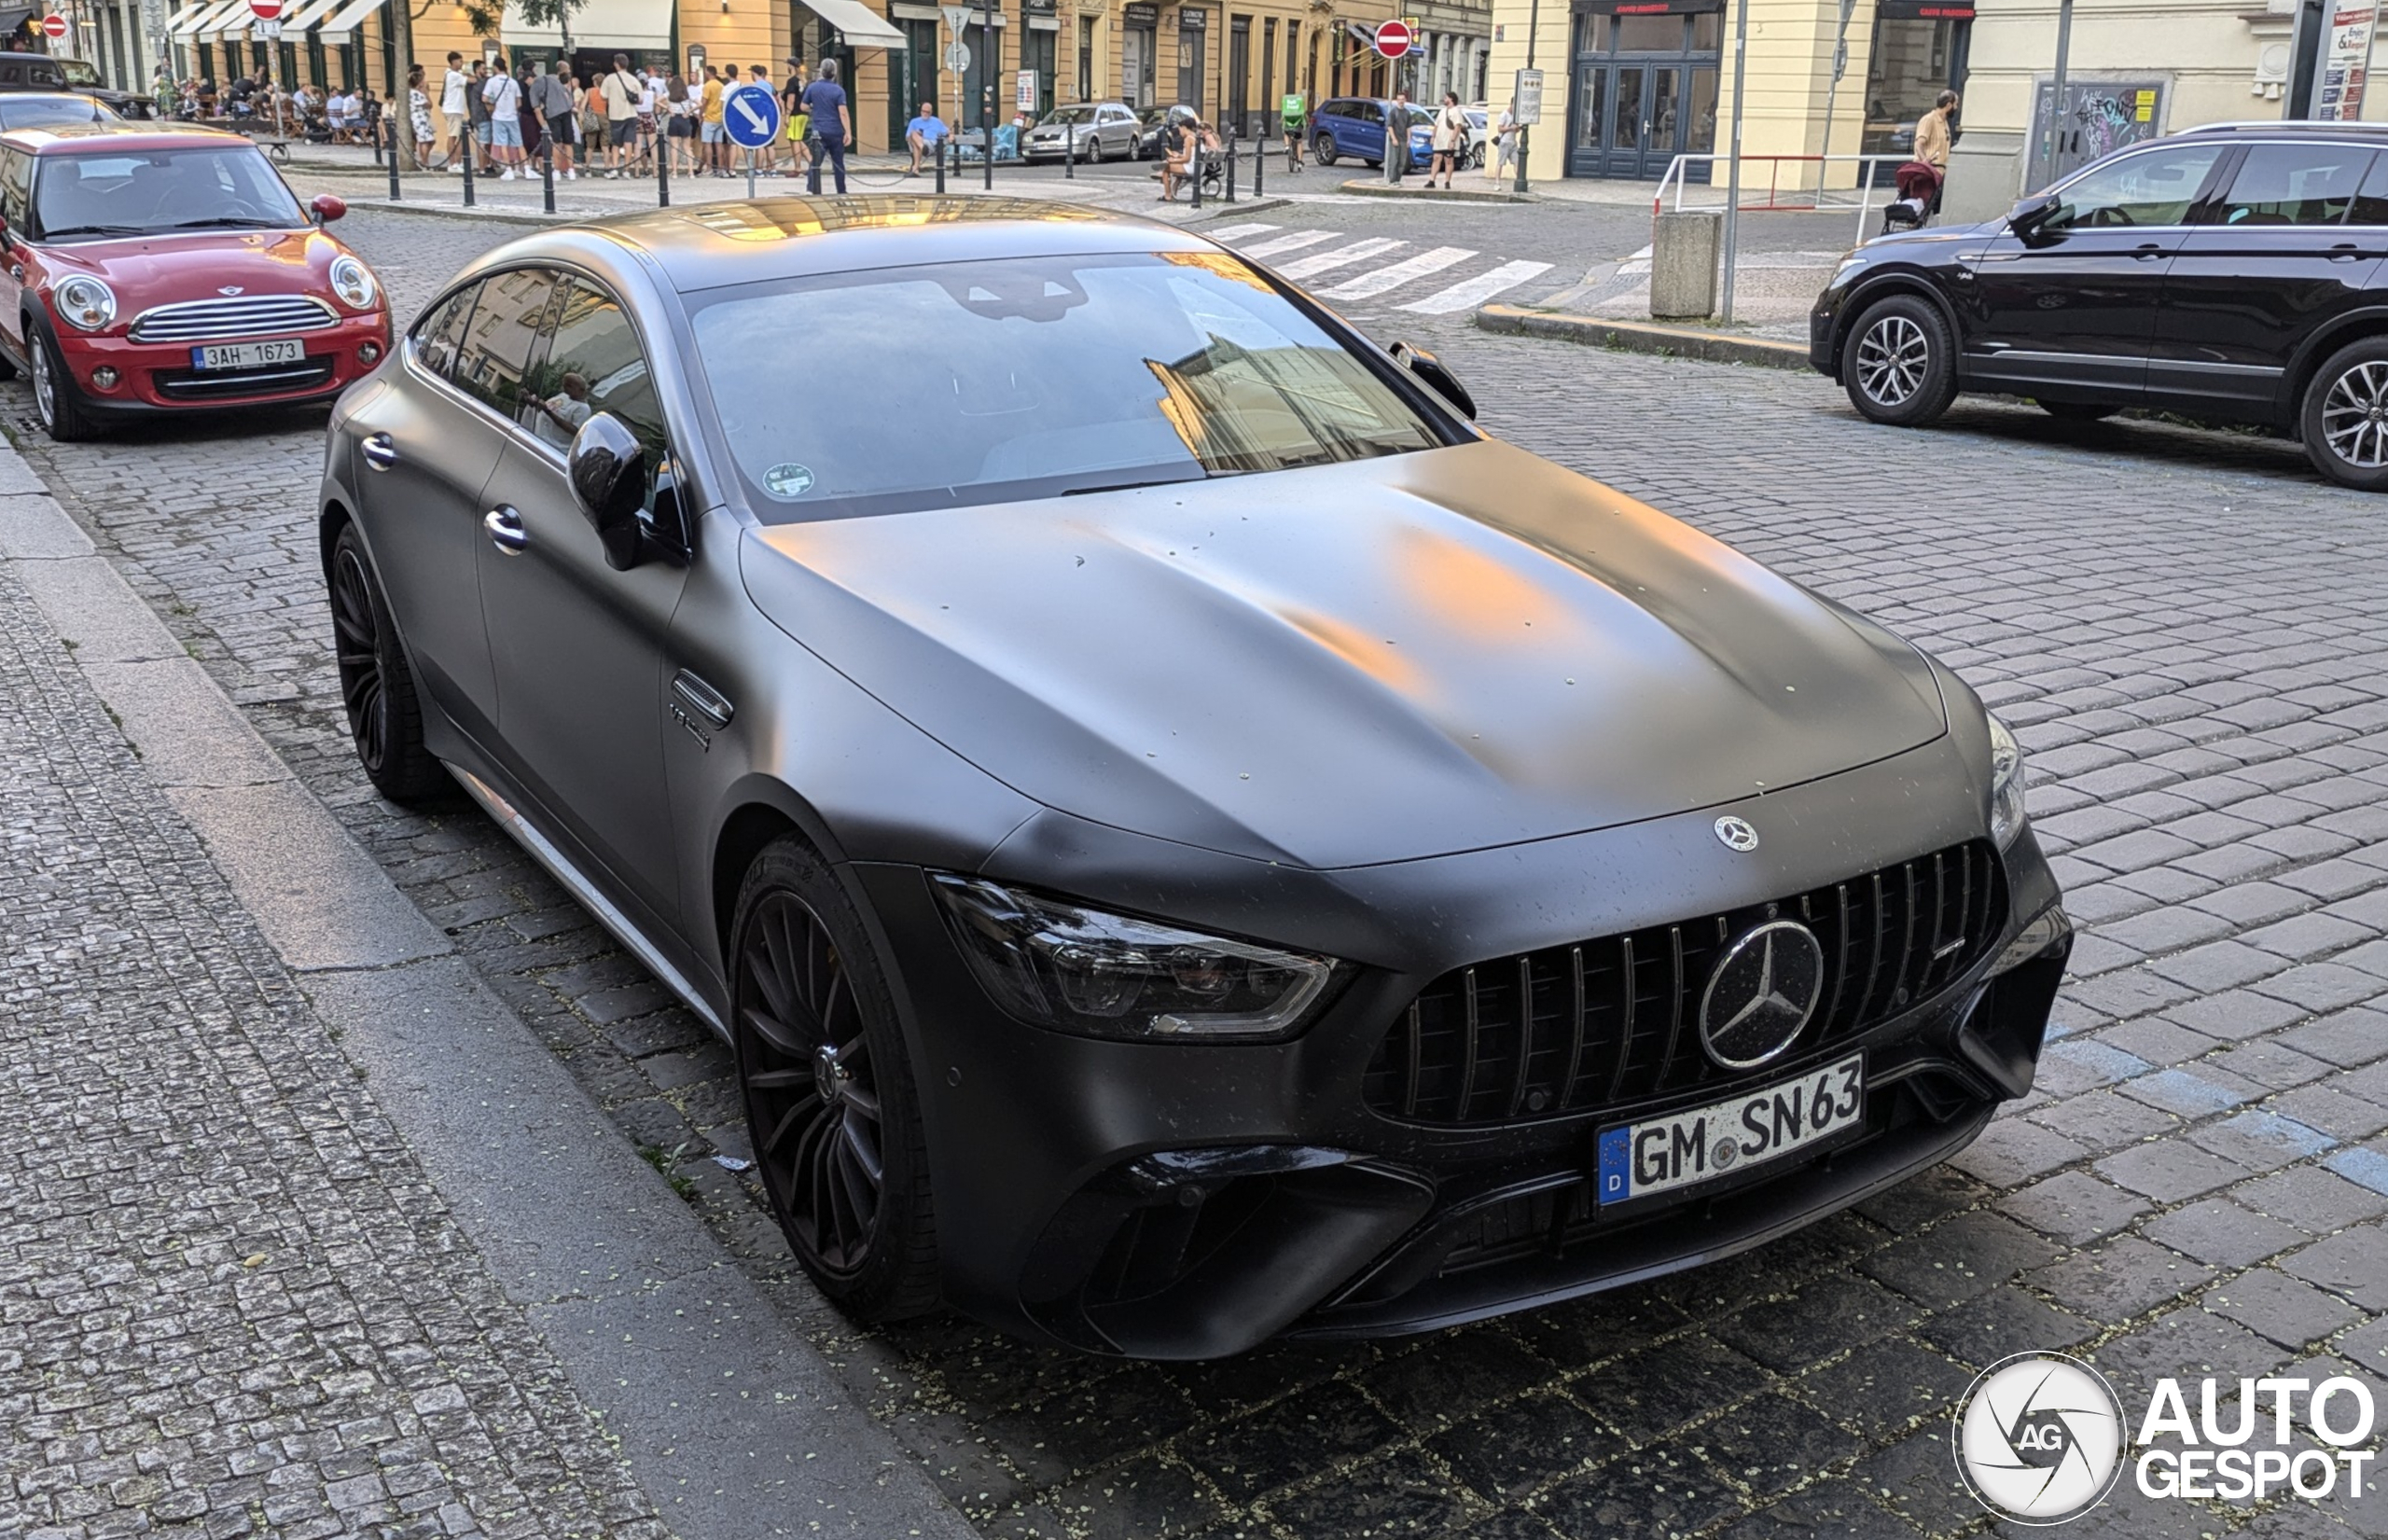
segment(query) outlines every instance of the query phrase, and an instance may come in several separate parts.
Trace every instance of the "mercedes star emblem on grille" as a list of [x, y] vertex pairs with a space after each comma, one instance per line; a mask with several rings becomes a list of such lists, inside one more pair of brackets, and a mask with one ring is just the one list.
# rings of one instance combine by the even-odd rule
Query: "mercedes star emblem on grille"
[[1753, 825], [1739, 816], [1727, 815], [1717, 819], [1714, 825], [1716, 836], [1728, 848], [1740, 853], [1754, 851], [1759, 845], [1759, 836]]
[[1712, 970], [1701, 1001], [1699, 1023], [1703, 1047], [1718, 1066], [1739, 1070], [1761, 1065], [1787, 1050], [1816, 1009], [1825, 970], [1822, 948], [1812, 932], [1796, 921], [1775, 920], [1750, 929], [1728, 947]]

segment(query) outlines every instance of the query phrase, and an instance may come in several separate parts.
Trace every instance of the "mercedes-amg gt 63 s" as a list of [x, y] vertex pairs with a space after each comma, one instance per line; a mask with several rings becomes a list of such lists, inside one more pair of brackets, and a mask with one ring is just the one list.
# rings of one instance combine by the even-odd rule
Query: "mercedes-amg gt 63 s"
[[335, 411], [321, 496], [322, 554], [356, 753], [378, 789], [408, 803], [458, 782], [735, 1048], [760, 1178], [791, 1245], [828, 1297], [867, 1321], [951, 1304], [1048, 1343], [1165, 1359], [1228, 1355], [1272, 1337], [1414, 1332], [1583, 1295], [1758, 1246], [1945, 1159], [2030, 1085], [2073, 933], [2026, 815], [2018, 744], [1955, 674], [1886, 631], [1655, 510], [1479, 431], [1466, 390], [1429, 354], [1378, 346], [1274, 274], [1187, 231], [1031, 202], [858, 198], [711, 205], [544, 229], [491, 251], [458, 275]]

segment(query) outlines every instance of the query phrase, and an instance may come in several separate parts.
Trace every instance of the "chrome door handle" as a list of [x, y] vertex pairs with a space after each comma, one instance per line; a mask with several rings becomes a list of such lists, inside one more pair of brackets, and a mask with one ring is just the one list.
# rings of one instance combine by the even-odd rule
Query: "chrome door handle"
[[2148, 243], [2136, 248], [2133, 253], [2135, 258], [2143, 261], [2158, 259], [2164, 255], [2164, 250], [2159, 244]]
[[2350, 262], [2355, 260], [2361, 253], [2355, 245], [2341, 243], [2330, 248], [2330, 260], [2337, 262]]
[[392, 437], [386, 433], [376, 433], [366, 437], [360, 444], [360, 453], [369, 467], [379, 471], [386, 471], [397, 464], [399, 455]]
[[502, 552], [508, 555], [521, 554], [530, 545], [530, 536], [521, 523], [518, 510], [509, 506], [502, 506], [488, 511], [481, 521], [493, 545]]

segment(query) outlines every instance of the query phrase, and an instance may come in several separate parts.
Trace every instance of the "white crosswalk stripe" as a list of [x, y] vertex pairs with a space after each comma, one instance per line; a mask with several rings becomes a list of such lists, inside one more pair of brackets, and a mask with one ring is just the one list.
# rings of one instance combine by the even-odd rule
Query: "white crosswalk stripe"
[[1370, 239], [1358, 242], [1352, 245], [1303, 257], [1278, 267], [1277, 271], [1284, 277], [1298, 280], [1369, 259], [1404, 247], [1408, 243], [1395, 239]]
[[1395, 307], [1406, 312], [1438, 314], [1472, 308], [1549, 270], [1552, 263], [1519, 260], [1505, 263], [1486, 272], [1453, 284], [1422, 299]]
[[1461, 263], [1477, 255], [1473, 249], [1445, 246], [1434, 248], [1383, 268], [1366, 272], [1339, 284], [1318, 291], [1324, 298], [1346, 299], [1370, 298]]
[[1280, 226], [1268, 223], [1244, 223], [1226, 226], [1215, 229], [1198, 229], [1193, 232], [1215, 242], [1229, 243], [1250, 236], [1279, 229]]
[[1337, 239], [1340, 232], [1325, 230], [1297, 231], [1238, 248], [1247, 257], [1266, 257], [1308, 247]]

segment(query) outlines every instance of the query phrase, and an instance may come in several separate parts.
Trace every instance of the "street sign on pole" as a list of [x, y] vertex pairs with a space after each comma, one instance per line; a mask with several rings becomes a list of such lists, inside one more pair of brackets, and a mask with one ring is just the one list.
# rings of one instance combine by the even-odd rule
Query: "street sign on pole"
[[1033, 113], [1036, 104], [1038, 87], [1038, 73], [1033, 69], [1023, 69], [1017, 72], [1015, 89], [1015, 105], [1018, 110], [1024, 113]]
[[725, 93], [723, 100], [723, 123], [726, 135], [733, 145], [747, 150], [747, 184], [749, 200], [755, 196], [756, 158], [753, 152], [776, 141], [782, 127], [781, 108], [776, 91], [768, 84], [749, 83]]
[[1516, 72], [1514, 87], [1515, 117], [1519, 124], [1528, 126], [1539, 125], [1541, 118], [1544, 85], [1544, 72], [1538, 69], [1521, 69]]
[[281, 17], [285, 7], [282, 0], [249, 0], [249, 7], [258, 21], [275, 21]]
[[44, 17], [41, 23], [41, 29], [46, 36], [53, 39], [64, 37], [69, 30], [69, 21], [62, 14], [52, 13]]
[[278, 41], [282, 28], [282, 22], [277, 19], [261, 19], [253, 23], [252, 35], [259, 40], [269, 42]]
[[957, 41], [946, 46], [943, 51], [942, 60], [945, 69], [957, 73], [965, 72], [969, 67], [972, 56], [967, 43]]
[[941, 7], [941, 13], [950, 32], [958, 37], [965, 33], [970, 22], [972, 8], [965, 5], [946, 5]]
[[1413, 33], [1407, 23], [1398, 20], [1388, 20], [1379, 24], [1374, 35], [1373, 42], [1376, 51], [1388, 61], [1398, 60], [1409, 52], [1413, 42]]

